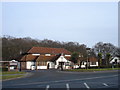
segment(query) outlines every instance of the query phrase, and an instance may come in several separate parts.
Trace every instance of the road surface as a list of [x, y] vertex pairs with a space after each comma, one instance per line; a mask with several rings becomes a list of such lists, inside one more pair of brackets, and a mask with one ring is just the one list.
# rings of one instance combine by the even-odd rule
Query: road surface
[[28, 77], [17, 79], [5, 81], [2, 82], [2, 86], [3, 90], [6, 89], [11, 89], [13, 90], [13, 88], [21, 88], [21, 90], [29, 88], [36, 89], [51, 90], [53, 88], [61, 88], [65, 90], [71, 90], [73, 88], [85, 89], [89, 89], [104, 88], [106, 89], [113, 88], [113, 90], [118, 89], [119, 87], [119, 82], [118, 84], [119, 76], [118, 71], [111, 71], [89, 72], [70, 72], [54, 70], [39, 70], [35, 71], [26, 71], [32, 73], [33, 75]]

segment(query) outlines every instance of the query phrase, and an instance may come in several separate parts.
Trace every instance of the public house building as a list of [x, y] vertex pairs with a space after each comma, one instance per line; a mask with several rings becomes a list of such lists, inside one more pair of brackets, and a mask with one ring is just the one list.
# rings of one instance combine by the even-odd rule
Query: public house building
[[71, 52], [63, 48], [56, 48], [40, 47], [32, 47], [27, 53], [27, 54], [22, 57], [20, 61], [20, 65], [22, 70], [28, 69], [32, 70], [30, 69], [37, 69], [35, 70], [44, 69], [61, 69], [59, 68], [66, 69], [70, 69], [72, 64], [73, 64], [70, 60], [71, 56]]

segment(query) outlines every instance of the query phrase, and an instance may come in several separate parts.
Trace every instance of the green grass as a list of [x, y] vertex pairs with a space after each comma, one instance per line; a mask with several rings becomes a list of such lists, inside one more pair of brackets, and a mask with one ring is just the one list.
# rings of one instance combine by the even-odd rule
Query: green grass
[[4, 80], [9, 79], [16, 78], [24, 76], [25, 75], [11, 75], [7, 76], [1, 76], [0, 79]]
[[[5, 72], [0, 72], [0, 75], [3, 75], [1, 76], [0, 77], [0, 79], [4, 79], [3, 80], [15, 78], [24, 76], [26, 72], [22, 72], [14, 71], [3, 71]], [[11, 74], [24, 74], [22, 75], [9, 75]], [[4, 75], [5, 75], [5, 76], [4, 77]]]
[[10, 74], [25, 74], [25, 72], [12, 71], [6, 71], [1, 73], [3, 74], [1, 75]]
[[69, 69], [64, 71], [70, 71], [83, 72], [89, 72], [102, 71], [115, 70], [120, 70], [120, 68], [105, 68], [101, 69]]

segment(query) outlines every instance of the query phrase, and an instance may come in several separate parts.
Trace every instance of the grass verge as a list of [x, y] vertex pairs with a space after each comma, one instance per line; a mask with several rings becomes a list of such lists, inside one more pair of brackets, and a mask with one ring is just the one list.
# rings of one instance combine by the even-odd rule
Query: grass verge
[[25, 74], [25, 72], [12, 71], [6, 71], [1, 73], [3, 74], [1, 75], [12, 74]]
[[5, 80], [7, 79], [11, 79], [21, 77], [25, 75], [10, 75], [8, 76], [2, 76], [0, 79]]
[[[3, 71], [5, 72], [0, 72], [0, 76], [1, 74], [0, 79], [1, 81], [1, 79], [4, 80], [9, 79], [16, 78], [24, 76], [26, 72], [22, 72], [14, 71]], [[12, 76], [12, 74], [13, 74], [13, 75]], [[14, 75], [15, 74], [17, 75]], [[20, 75], [19, 76], [19, 74], [20, 74]], [[24, 75], [21, 75], [22, 74]]]
[[69, 69], [64, 71], [70, 71], [83, 72], [89, 72], [102, 71], [115, 70], [120, 70], [120, 68], [105, 68], [101, 69]]

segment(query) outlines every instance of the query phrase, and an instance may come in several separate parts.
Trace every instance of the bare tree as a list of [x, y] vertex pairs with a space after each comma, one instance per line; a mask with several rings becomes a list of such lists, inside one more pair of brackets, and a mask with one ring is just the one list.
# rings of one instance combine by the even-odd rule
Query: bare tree
[[[106, 43], [101, 42], [97, 43], [93, 48], [93, 50], [97, 56], [98, 55], [101, 53], [103, 55], [101, 57], [104, 61], [107, 66], [109, 62], [111, 56], [114, 56], [112, 57], [116, 56], [117, 52], [117, 47], [110, 43]], [[109, 57], [109, 61], [108, 59]], [[99, 59], [99, 56], [98, 57]]]

